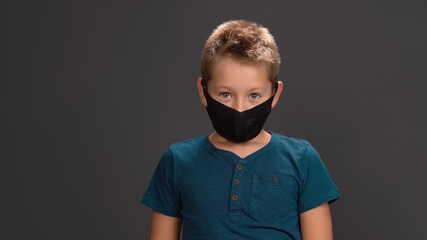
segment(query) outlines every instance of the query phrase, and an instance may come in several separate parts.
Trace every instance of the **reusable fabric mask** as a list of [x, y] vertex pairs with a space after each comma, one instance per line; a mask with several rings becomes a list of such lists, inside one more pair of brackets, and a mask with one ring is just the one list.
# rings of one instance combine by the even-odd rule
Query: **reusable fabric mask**
[[271, 111], [271, 105], [274, 97], [277, 91], [278, 85], [276, 82], [275, 87], [275, 93], [266, 101], [250, 109], [240, 112], [221, 103], [215, 100], [210, 96], [205, 88], [204, 80], [202, 79], [201, 83], [203, 87], [204, 94], [207, 101], [207, 111], [215, 131], [222, 136], [230, 141], [239, 143], [247, 141], [257, 136], [261, 131], [268, 116]]

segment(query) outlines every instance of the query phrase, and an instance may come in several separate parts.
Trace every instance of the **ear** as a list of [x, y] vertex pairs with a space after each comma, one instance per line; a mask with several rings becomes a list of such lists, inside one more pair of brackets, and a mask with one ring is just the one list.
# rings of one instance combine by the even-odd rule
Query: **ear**
[[197, 86], [199, 93], [200, 98], [202, 103], [205, 107], [207, 107], [207, 103], [203, 90], [203, 85], [202, 87], [201, 82], [202, 78], [200, 76], [197, 80]]
[[272, 107], [273, 109], [276, 105], [278, 101], [282, 91], [283, 87], [283, 83], [280, 81], [278, 81], [278, 88], [276, 93], [273, 99], [272, 103]]

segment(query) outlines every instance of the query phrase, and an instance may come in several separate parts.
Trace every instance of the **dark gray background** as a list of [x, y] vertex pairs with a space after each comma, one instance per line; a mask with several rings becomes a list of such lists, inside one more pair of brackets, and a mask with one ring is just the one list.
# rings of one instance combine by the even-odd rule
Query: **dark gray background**
[[78, 1], [17, 1], [1, 4], [1, 81], [0, 85], [1, 117], [1, 239], [148, 239], [152, 210], [139, 203], [160, 157], [169, 145], [178, 141], [210, 133], [212, 128], [206, 111], [200, 102], [196, 88], [196, 78], [200, 76], [200, 56], [207, 37], [217, 25], [227, 20], [241, 18], [258, 22], [269, 28], [276, 39], [282, 59], [280, 78], [284, 83], [284, 91], [265, 128], [284, 135], [309, 140], [320, 154], [340, 192], [341, 198], [331, 206], [335, 239], [359, 240], [364, 239], [425, 239], [427, 190], [426, 101], [427, 1], [332, 0], [316, 1], [228, 1]]

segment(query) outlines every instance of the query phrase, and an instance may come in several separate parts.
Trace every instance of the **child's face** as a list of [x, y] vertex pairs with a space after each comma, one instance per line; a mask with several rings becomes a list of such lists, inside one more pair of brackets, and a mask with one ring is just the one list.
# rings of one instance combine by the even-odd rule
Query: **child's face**
[[[260, 65], [252, 65], [244, 64], [230, 58], [225, 58], [214, 66], [211, 73], [211, 78], [208, 82], [208, 93], [216, 100], [229, 107], [241, 112], [252, 108], [268, 100], [273, 94], [272, 84], [268, 79], [268, 73], [266, 68]], [[278, 81], [278, 89], [272, 103], [272, 107], [275, 106], [282, 90], [282, 82]], [[206, 108], [207, 105], [206, 100], [203, 93], [203, 89], [200, 83], [201, 78], [198, 78], [198, 84], [199, 92], [202, 102]]]

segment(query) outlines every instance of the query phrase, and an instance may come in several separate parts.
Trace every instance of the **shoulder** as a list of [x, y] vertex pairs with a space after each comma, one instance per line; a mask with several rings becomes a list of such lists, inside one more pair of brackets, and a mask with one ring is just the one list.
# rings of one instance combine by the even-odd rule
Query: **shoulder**
[[204, 136], [200, 136], [176, 142], [170, 145], [168, 149], [174, 158], [182, 158], [180, 157], [188, 158], [193, 155], [198, 153], [202, 150], [206, 143], [206, 141], [207, 135], [202, 135]]
[[276, 133], [272, 133], [275, 134], [276, 140], [276, 149], [297, 155], [303, 155], [308, 148], [313, 148], [309, 141], [305, 139], [287, 136]]
[[301, 178], [308, 173], [310, 168], [316, 171], [320, 169], [325, 171], [325, 167], [321, 158], [317, 151], [308, 140], [304, 139], [285, 136], [276, 133], [276, 148], [280, 155], [292, 162], [298, 173]]
[[205, 150], [207, 136], [199, 136], [170, 144], [168, 149], [167, 149], [169, 160], [174, 166], [175, 176], [178, 182], [185, 181], [183, 177], [185, 175], [200, 169], [201, 160]]
[[196, 148], [203, 146], [203, 144], [207, 136], [199, 136], [193, 138], [187, 139], [171, 144], [169, 147], [173, 152], [190, 151], [195, 149]]
[[275, 148], [279, 153], [281, 155], [289, 159], [294, 162], [296, 167], [301, 169], [307, 167], [311, 162], [316, 161], [322, 161], [317, 151], [308, 140], [300, 138], [290, 137], [282, 135], [276, 133], [276, 144]]

